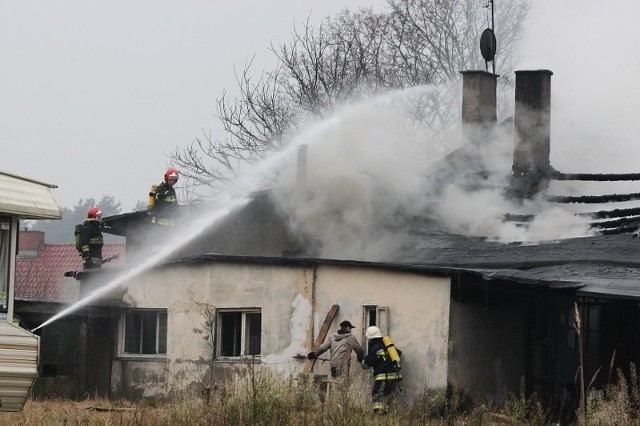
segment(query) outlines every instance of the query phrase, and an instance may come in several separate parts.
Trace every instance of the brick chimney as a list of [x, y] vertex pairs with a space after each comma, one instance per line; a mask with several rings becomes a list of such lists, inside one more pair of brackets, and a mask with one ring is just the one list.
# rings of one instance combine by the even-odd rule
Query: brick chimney
[[18, 240], [18, 256], [29, 257], [37, 257], [44, 244], [45, 237], [45, 233], [41, 231], [28, 231], [19, 231]]
[[486, 139], [488, 128], [497, 122], [496, 103], [496, 98], [497, 78], [499, 75], [479, 70], [470, 70], [468, 71], [461, 71], [463, 78], [462, 113], [463, 132], [468, 139], [473, 142], [479, 142]]
[[516, 196], [523, 198], [530, 198], [541, 191], [546, 190], [552, 169], [550, 165], [550, 100], [552, 71], [546, 70], [533, 70], [531, 71], [516, 71], [515, 108], [514, 124], [516, 133], [512, 170], [512, 188]]

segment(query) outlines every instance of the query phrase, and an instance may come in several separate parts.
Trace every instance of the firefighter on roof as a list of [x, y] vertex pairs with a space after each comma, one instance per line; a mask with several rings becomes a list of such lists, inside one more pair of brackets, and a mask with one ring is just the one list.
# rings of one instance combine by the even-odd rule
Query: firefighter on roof
[[399, 361], [402, 352], [394, 346], [392, 340], [387, 336], [383, 336], [379, 328], [375, 326], [369, 326], [365, 334], [369, 342], [367, 355], [362, 362], [363, 368], [373, 368], [374, 383], [372, 389], [372, 406], [374, 413], [386, 414], [389, 403], [398, 386], [398, 382], [402, 380]]
[[80, 253], [83, 258], [83, 270], [101, 268], [102, 260], [103, 236], [101, 230], [101, 225], [102, 213], [99, 208], [95, 207], [88, 210], [87, 217], [83, 222], [79, 231], [79, 237]]
[[149, 200], [148, 207], [152, 214], [152, 222], [161, 225], [172, 226], [174, 218], [177, 212], [178, 207], [176, 194], [174, 186], [178, 180], [178, 170], [171, 168], [164, 173], [164, 181], [158, 185], [153, 185], [149, 194]]

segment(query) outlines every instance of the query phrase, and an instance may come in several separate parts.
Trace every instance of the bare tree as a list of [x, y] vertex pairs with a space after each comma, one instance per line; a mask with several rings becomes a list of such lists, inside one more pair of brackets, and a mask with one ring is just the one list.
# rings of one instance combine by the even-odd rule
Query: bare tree
[[[186, 149], [176, 149], [171, 158], [193, 185], [215, 186], [231, 179], [238, 162], [253, 161], [263, 157], [266, 152], [279, 148], [307, 118], [324, 116], [337, 105], [347, 101], [375, 95], [384, 91], [423, 85], [436, 85], [444, 89], [416, 98], [415, 103], [407, 112], [411, 117], [436, 129], [448, 127], [457, 118], [459, 95], [459, 71], [467, 69], [482, 69], [486, 66], [479, 52], [480, 35], [490, 22], [488, 0], [388, 0], [388, 10], [378, 13], [368, 9], [345, 11], [333, 17], [326, 17], [318, 27], [307, 22], [299, 28], [295, 28], [290, 42], [270, 47], [278, 64], [272, 72], [265, 72], [257, 79], [251, 79], [251, 60], [236, 78], [241, 95], [231, 100], [225, 93], [218, 101], [217, 116], [224, 130], [224, 138], [215, 138], [208, 134], [194, 140]], [[529, 6], [528, 0], [505, 0], [496, 5], [498, 48], [495, 71], [508, 77], [501, 80], [504, 86], [510, 86], [517, 44]], [[501, 105], [508, 103], [503, 96]]]

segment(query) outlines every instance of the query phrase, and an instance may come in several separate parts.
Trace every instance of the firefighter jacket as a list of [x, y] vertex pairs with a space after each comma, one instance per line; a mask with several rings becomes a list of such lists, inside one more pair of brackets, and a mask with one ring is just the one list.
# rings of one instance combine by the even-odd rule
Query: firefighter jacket
[[102, 259], [103, 237], [100, 223], [95, 219], [87, 219], [83, 221], [80, 231], [81, 254], [83, 261], [84, 269], [100, 268], [102, 263]]
[[364, 353], [363, 349], [354, 336], [348, 332], [340, 330], [334, 334], [314, 351], [316, 357], [329, 350], [330, 352], [330, 366], [333, 368], [339, 368], [343, 371], [348, 371], [351, 354], [351, 350], [355, 351], [359, 360], [363, 358]]
[[158, 224], [164, 224], [171, 225], [173, 217], [174, 217], [178, 207], [176, 193], [174, 188], [166, 183], [164, 182], [157, 186], [153, 211], [153, 214], [156, 219]]
[[[382, 338], [372, 338], [369, 343], [367, 356], [363, 359], [363, 366], [373, 368], [374, 380], [402, 380], [402, 378], [398, 367], [395, 363], [391, 361], [384, 344]], [[401, 355], [401, 351], [396, 348], [399, 354]]]

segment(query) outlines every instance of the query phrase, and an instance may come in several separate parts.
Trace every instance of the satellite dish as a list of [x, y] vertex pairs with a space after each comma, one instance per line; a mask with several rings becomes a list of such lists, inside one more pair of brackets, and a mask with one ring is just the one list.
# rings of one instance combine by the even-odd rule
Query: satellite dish
[[496, 51], [496, 40], [495, 35], [492, 29], [486, 28], [483, 32], [481, 36], [480, 43], [480, 48], [482, 56], [486, 62], [490, 62], [494, 59]]

